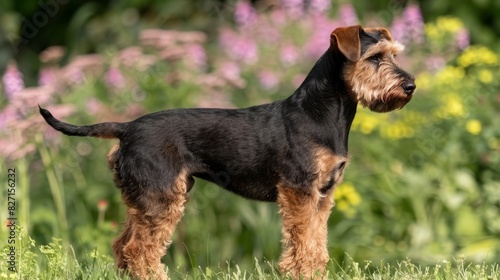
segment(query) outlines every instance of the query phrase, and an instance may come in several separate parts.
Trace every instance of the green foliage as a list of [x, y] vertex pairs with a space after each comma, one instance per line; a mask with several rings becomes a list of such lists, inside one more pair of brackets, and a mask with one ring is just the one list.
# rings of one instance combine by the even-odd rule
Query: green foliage
[[[211, 31], [217, 36], [207, 38], [204, 33], [140, 29], [124, 49], [103, 44], [96, 55], [75, 56], [56, 46], [44, 51], [40, 87], [24, 88], [15, 66], [9, 64], [0, 96], [0, 158], [3, 168], [16, 168], [17, 183], [18, 220], [33, 239], [23, 238], [19, 247], [19, 270], [28, 275], [42, 275], [40, 279], [115, 279], [117, 275], [109, 258], [112, 239], [119, 234], [125, 213], [118, 190], [114, 186], [104, 157], [114, 143], [96, 139], [64, 137], [50, 130], [37, 113], [37, 104], [47, 107], [58, 117], [71, 123], [85, 124], [103, 121], [127, 121], [148, 112], [179, 107], [243, 107], [286, 97], [296, 88], [319, 55], [327, 49], [331, 28], [353, 21], [350, 5], [313, 12], [309, 10], [298, 18], [287, 10], [277, 7], [259, 12], [250, 9], [250, 16], [222, 22]], [[334, 279], [497, 279], [500, 242], [500, 128], [496, 122], [500, 111], [500, 83], [494, 78], [500, 69], [498, 53], [482, 45], [457, 46], [457, 37], [466, 25], [456, 18], [443, 17], [424, 25], [417, 37], [407, 42], [407, 53], [399, 58], [404, 67], [417, 76], [417, 90], [412, 101], [401, 111], [380, 115], [359, 107], [350, 138], [351, 162], [342, 185], [335, 192], [336, 206], [329, 221], [330, 277]], [[280, 253], [280, 221], [276, 205], [249, 201], [235, 196], [211, 184], [197, 180], [184, 216], [164, 260], [172, 277], [182, 279], [277, 279], [274, 265], [263, 260], [277, 260]], [[383, 22], [382, 12], [364, 21]], [[8, 232], [3, 226], [0, 230], [2, 241]], [[6, 209], [6, 201], [0, 198], [0, 209]], [[6, 220], [6, 212], [0, 211], [0, 220]], [[0, 173], [0, 182], [7, 182], [4, 173]], [[59, 66], [68, 56], [70, 62], [65, 66]], [[0, 273], [8, 273], [3, 262]], [[399, 261], [408, 257], [413, 261]]]

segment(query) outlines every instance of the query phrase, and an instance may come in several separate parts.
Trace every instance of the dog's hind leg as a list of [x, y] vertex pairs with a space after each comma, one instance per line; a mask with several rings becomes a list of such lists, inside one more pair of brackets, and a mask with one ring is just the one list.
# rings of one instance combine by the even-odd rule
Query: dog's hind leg
[[143, 188], [143, 193], [138, 197], [129, 195], [126, 190], [122, 190], [122, 196], [128, 208], [128, 215], [126, 227], [120, 236], [114, 241], [113, 248], [118, 268], [126, 269], [131, 276], [141, 279], [167, 279], [164, 265], [161, 263], [161, 259], [166, 252], [167, 247], [171, 244], [171, 239], [177, 224], [180, 220], [184, 211], [186, 200], [186, 193], [193, 181], [189, 179], [185, 172], [181, 172], [176, 178], [171, 185], [166, 188]]

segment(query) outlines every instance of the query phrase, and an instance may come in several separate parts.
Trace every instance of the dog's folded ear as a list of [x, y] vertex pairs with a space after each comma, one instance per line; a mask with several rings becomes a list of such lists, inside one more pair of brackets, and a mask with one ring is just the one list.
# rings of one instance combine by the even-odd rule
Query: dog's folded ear
[[330, 40], [330, 48], [337, 50], [345, 56], [348, 60], [352, 62], [358, 62], [361, 56], [361, 50], [360, 33], [364, 31], [360, 25], [338, 28], [337, 28], [331, 33]]
[[390, 41], [394, 41], [392, 36], [388, 30], [384, 28], [378, 27], [380, 28], [365, 28], [364, 31], [365, 32], [376, 39], [378, 41], [380, 41], [382, 39], [384, 39]]

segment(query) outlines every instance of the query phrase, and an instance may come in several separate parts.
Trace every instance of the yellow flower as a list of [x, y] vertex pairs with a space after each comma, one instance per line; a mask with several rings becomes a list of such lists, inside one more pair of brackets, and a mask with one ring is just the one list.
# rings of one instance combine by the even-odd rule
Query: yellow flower
[[416, 83], [418, 86], [420, 90], [426, 90], [432, 87], [432, 78], [430, 72], [422, 72], [416, 79]]
[[386, 115], [383, 115], [370, 112], [365, 110], [360, 110], [353, 122], [352, 126], [352, 130], [357, 131], [359, 131], [364, 134], [369, 134], [373, 132], [386, 117]]
[[361, 197], [355, 189], [353, 184], [349, 182], [345, 182], [340, 185], [335, 189], [334, 194], [335, 199], [336, 203], [336, 207], [346, 215], [346, 216], [351, 217], [357, 212], [355, 207], [361, 203]]
[[349, 204], [345, 201], [340, 201], [336, 202], [336, 206], [340, 211], [344, 212], [348, 211], [349, 207], [350, 208]]
[[436, 22], [437, 22], [437, 27], [445, 32], [454, 33], [458, 32], [459, 30], [463, 28], [463, 24], [458, 18], [450, 17], [439, 17]]
[[453, 35], [457, 33], [461, 29], [465, 26], [463, 24], [458, 18], [450, 17], [439, 17], [435, 23], [430, 23], [426, 24], [425, 29], [426, 35], [431, 39], [440, 39], [449, 34]]
[[480, 134], [482, 130], [482, 126], [480, 121], [476, 119], [472, 119], [472, 120], [467, 121], [466, 126], [466, 130], [471, 134], [476, 135]]
[[395, 139], [408, 138], [414, 136], [415, 132], [414, 128], [413, 128], [411, 123], [402, 121], [397, 121], [385, 125], [381, 127], [380, 132], [381, 136], [390, 139]]
[[457, 58], [457, 62], [459, 66], [465, 68], [472, 65], [478, 65], [482, 64], [487, 65], [496, 65], [498, 62], [498, 56], [492, 51], [486, 47], [482, 46], [470, 46]]
[[441, 95], [439, 98], [441, 105], [433, 111], [432, 114], [434, 118], [445, 119], [456, 117], [461, 117], [466, 115], [467, 111], [464, 105], [462, 100], [457, 93], [452, 92]]
[[369, 134], [376, 128], [377, 124], [377, 122], [375, 118], [371, 118], [367, 117], [360, 125], [360, 131], [364, 134]]
[[449, 115], [458, 117], [459, 116], [463, 116], [465, 113], [464, 107], [461, 100], [457, 98], [452, 98], [448, 100], [446, 109], [445, 109], [448, 114], [449, 112]]
[[430, 39], [435, 39], [441, 37], [441, 33], [440, 31], [435, 24], [430, 23], [425, 26], [425, 30], [427, 37], [432, 38]]
[[486, 84], [491, 84], [489, 83], [493, 82], [493, 74], [490, 70], [484, 69], [483, 69], [479, 71], [478, 75], [478, 79], [482, 82]]
[[446, 66], [435, 75], [435, 79], [438, 84], [447, 85], [451, 85], [455, 84], [464, 78], [465, 74], [465, 72], [463, 68], [451, 66]]

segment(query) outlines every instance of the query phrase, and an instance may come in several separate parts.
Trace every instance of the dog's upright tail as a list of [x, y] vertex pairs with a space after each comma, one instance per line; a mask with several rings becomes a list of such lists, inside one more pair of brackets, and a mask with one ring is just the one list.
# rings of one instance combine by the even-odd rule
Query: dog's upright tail
[[67, 135], [72, 136], [89, 136], [94, 137], [111, 139], [112, 138], [120, 138], [125, 130], [126, 123], [110, 122], [100, 123], [91, 125], [81, 126], [77, 126], [63, 122], [55, 118], [48, 110], [44, 109], [39, 106], [39, 111], [42, 116], [49, 125], [55, 129]]

